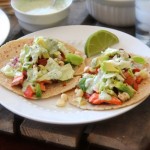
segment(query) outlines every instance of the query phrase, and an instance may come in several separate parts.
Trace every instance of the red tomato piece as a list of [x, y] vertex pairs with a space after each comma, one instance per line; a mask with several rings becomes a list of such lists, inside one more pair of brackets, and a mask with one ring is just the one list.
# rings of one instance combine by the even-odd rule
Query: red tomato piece
[[133, 73], [138, 72], [140, 72], [140, 69], [136, 68], [134, 70], [133, 68]]
[[27, 98], [31, 99], [34, 93], [34, 92], [31, 86], [29, 84], [24, 92], [24, 96]]
[[43, 58], [39, 59], [38, 60], [38, 64], [41, 65], [45, 66], [47, 63], [47, 59]]
[[127, 83], [127, 84], [132, 86], [134, 83], [135, 82], [133, 76], [132, 78], [132, 74], [131, 76], [128, 72], [125, 72], [124, 75], [126, 79], [125, 78], [125, 83]]
[[22, 84], [24, 80], [24, 75], [23, 74], [20, 76], [18, 76], [14, 78], [11, 84], [11, 86], [19, 85], [23, 85]]
[[135, 81], [136, 81], [137, 84], [140, 84], [142, 82], [143, 78], [141, 76], [137, 76]]
[[97, 105], [104, 103], [115, 105], [121, 105], [122, 103], [118, 98], [113, 96], [112, 99], [108, 100], [105, 100], [99, 99], [99, 94], [98, 93], [94, 93], [90, 96], [89, 101], [91, 103]]

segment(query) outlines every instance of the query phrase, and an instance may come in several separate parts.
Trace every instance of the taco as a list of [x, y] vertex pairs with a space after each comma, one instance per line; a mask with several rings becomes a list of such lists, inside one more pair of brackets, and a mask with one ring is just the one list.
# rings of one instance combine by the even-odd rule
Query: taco
[[131, 105], [138, 102], [143, 100], [150, 95], [150, 87], [149, 66], [148, 59], [142, 57], [127, 53], [124, 49], [115, 49], [109, 48], [104, 51], [97, 57], [92, 59], [91, 63], [85, 69], [85, 71], [79, 81], [76, 89], [72, 90], [67, 93], [69, 97], [69, 102], [75, 106], [83, 109], [94, 110], [102, 110], [115, 109]]
[[1, 70], [0, 75], [0, 84], [6, 88], [18, 94], [30, 99], [46, 98], [54, 96], [69, 90], [75, 87], [80, 77], [78, 76], [83, 73], [84, 65], [84, 61], [85, 57], [82, 53], [72, 46], [64, 42], [54, 39], [48, 38], [38, 37], [36, 38], [27, 38], [15, 40], [7, 43], [0, 48], [0, 66]]

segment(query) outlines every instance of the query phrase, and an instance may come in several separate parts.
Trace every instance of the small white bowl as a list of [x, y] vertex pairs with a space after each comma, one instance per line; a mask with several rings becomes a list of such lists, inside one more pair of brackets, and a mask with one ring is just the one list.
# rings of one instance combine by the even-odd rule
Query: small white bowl
[[[28, 32], [32, 32], [43, 29], [55, 26], [65, 19], [68, 15], [70, 6], [71, 5], [73, 0], [66, 0], [67, 5], [66, 5], [60, 9], [54, 12], [48, 12], [44, 13], [41, 11], [36, 11], [38, 12], [37, 14], [32, 12], [33, 13], [29, 12], [23, 11], [19, 9], [16, 3], [16, 2], [20, 0], [11, 0], [11, 5], [14, 10], [15, 14], [18, 19], [18, 21], [20, 25], [24, 30]], [[59, 0], [56, 0], [56, 4], [58, 1]], [[43, 12], [45, 9], [46, 8], [43, 8]], [[42, 0], [41, 1], [41, 2], [43, 1], [44, 4], [44, 1]], [[39, 13], [42, 12], [41, 14]], [[60, 0], [59, 1], [60, 3]]]
[[97, 20], [103, 23], [110, 25], [117, 26], [122, 26], [120, 27], [126, 26], [130, 26], [135, 24], [135, 19], [134, 4], [134, 0], [86, 0], [86, 5], [88, 10], [91, 15], [92, 16]]

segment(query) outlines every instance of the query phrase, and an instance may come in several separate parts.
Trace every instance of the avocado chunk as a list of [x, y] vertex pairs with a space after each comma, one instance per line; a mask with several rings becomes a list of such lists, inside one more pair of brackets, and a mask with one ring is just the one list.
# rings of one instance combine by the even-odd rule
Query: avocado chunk
[[42, 53], [44, 54], [42, 54], [44, 58], [49, 58], [50, 57], [47, 50], [47, 52], [46, 52], [46, 51]]
[[37, 83], [35, 88], [36, 90], [36, 95], [37, 97], [41, 97], [42, 95], [42, 91], [39, 83]]
[[62, 73], [62, 75], [59, 80], [63, 81], [68, 80], [72, 78], [73, 78], [74, 70], [72, 68], [71, 64], [67, 64], [63, 66], [60, 68], [60, 70]]
[[116, 96], [116, 94], [113, 90], [109, 89], [105, 89], [106, 93], [110, 94], [108, 95]]
[[36, 44], [38, 44], [46, 49], [48, 49], [48, 47], [46, 43], [43, 38], [38, 38], [36, 42], [38, 43]]
[[70, 53], [69, 52], [66, 56], [66, 61], [69, 62], [74, 65], [79, 65], [83, 62], [83, 58], [81, 56]]
[[99, 64], [101, 64], [103, 61], [108, 60], [109, 60], [109, 56], [105, 55], [102, 55], [98, 57], [97, 62]]
[[141, 64], [144, 64], [142, 65], [146, 64], [146, 62], [144, 58], [139, 56], [133, 56], [132, 58], [134, 62]]
[[91, 66], [94, 68], [100, 67], [103, 61], [108, 60], [109, 60], [109, 56], [105, 55], [102, 55], [96, 58], [92, 59]]
[[86, 79], [87, 78], [81, 78], [81, 79], [78, 84], [79, 88], [83, 90], [85, 93], [86, 89], [85, 85]]
[[135, 95], [135, 90], [130, 86], [118, 81], [115, 82], [115, 87], [121, 91], [128, 93], [130, 97], [133, 97], [134, 93]]
[[120, 71], [116, 68], [114, 66], [111, 62], [105, 61], [104, 61], [101, 66], [102, 71], [103, 71], [107, 73], [108, 72], [118, 72]]

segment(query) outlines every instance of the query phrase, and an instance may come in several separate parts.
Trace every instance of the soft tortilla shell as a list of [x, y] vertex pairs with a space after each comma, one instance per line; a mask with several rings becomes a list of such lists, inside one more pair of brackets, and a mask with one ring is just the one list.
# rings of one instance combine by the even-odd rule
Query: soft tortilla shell
[[[86, 105], [82, 105], [80, 106], [75, 100], [75, 95], [74, 90], [76, 89], [73, 89], [67, 92], [69, 99], [69, 103], [73, 105], [82, 109], [89, 110], [108, 110], [117, 109], [132, 105], [133, 104], [144, 101], [150, 94], [150, 77], [147, 79], [142, 81], [142, 82], [139, 86], [139, 88], [135, 95], [134, 96], [134, 97], [129, 100], [125, 102], [121, 105], [109, 105], [111, 104], [107, 105], [108, 104], [104, 105], [93, 105], [88, 102], [87, 103]], [[87, 66], [89, 65], [92, 59], [93, 58], [87, 58], [86, 61], [85, 60]], [[147, 67], [149, 72], [150, 70], [150, 58], [145, 58], [147, 61], [149, 65]], [[134, 55], [133, 53], [132, 55]]]
[[[24, 38], [26, 39], [21, 39], [12, 41], [7, 43], [0, 48], [0, 68], [1, 68], [9, 62], [10, 60], [11, 59], [17, 56], [19, 56], [21, 50], [25, 44], [32, 45], [33, 42], [33, 38]], [[69, 90], [75, 87], [78, 82], [78, 81], [80, 77], [78, 76], [79, 77], [74, 77], [74, 78], [66, 82], [66, 86], [63, 86], [63, 83], [54, 83], [47, 86], [47, 91], [42, 94], [42, 98], [46, 98], [54, 96], [60, 94]], [[11, 87], [12, 79], [7, 77], [2, 73], [0, 71], [0, 84], [6, 88], [20, 95], [23, 95], [23, 93], [21, 89], [21, 87], [17, 86]], [[84, 67], [84, 62], [80, 67], [76, 68], [75, 73], [76, 71], [76, 75], [82, 74]], [[65, 43], [65, 44], [70, 50], [71, 51], [77, 51], [75, 48]], [[36, 97], [33, 97], [33, 99], [36, 99]]]
[[87, 104], [85, 105], [80, 106], [75, 100], [75, 97], [74, 90], [72, 90], [67, 93], [69, 97], [69, 103], [73, 105], [82, 109], [89, 110], [109, 110], [116, 109], [132, 105], [133, 104], [137, 103], [146, 99], [150, 94], [150, 78], [149, 78], [145, 80], [139, 85], [139, 90], [137, 92], [134, 96], [134, 97], [129, 100], [125, 102], [121, 105], [93, 105], [87, 102]]

